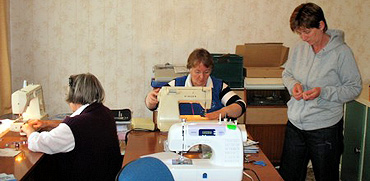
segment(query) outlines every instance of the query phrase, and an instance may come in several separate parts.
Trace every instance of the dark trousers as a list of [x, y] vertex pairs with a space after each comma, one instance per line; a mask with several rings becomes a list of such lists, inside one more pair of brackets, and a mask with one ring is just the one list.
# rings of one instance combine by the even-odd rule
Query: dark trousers
[[343, 118], [337, 124], [330, 127], [321, 129], [308, 131], [300, 130], [288, 121], [286, 129], [284, 145], [279, 172], [285, 181], [305, 181], [307, 170], [308, 161], [311, 160], [316, 181], [339, 181], [339, 171], [340, 157], [343, 151]]

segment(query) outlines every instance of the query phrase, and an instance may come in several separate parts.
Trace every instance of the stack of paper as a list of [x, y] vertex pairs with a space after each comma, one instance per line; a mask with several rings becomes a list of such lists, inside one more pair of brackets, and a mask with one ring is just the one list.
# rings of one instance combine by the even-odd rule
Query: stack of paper
[[258, 153], [259, 151], [259, 147], [257, 146], [259, 142], [253, 141], [254, 140], [247, 139], [247, 141], [243, 143], [244, 151], [244, 153]]
[[14, 157], [20, 153], [21, 151], [16, 150], [11, 148], [2, 148], [4, 149], [0, 149], [0, 157]]
[[185, 66], [179, 66], [181, 65], [175, 66], [171, 64], [167, 63], [165, 64], [158, 64], [154, 66], [153, 67], [154, 77], [155, 81], [162, 82], [168, 82], [174, 79], [174, 78], [183, 76], [187, 75], [189, 71], [188, 70]]

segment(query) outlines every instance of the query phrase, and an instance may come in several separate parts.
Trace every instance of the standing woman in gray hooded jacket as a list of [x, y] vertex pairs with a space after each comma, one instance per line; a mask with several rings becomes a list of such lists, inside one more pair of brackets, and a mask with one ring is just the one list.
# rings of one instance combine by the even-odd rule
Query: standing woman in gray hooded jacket
[[294, 181], [305, 180], [307, 169], [307, 164], [311, 159], [316, 180], [339, 180], [339, 169], [340, 157], [343, 151], [343, 104], [356, 98], [361, 91], [361, 79], [352, 51], [344, 41], [344, 35], [343, 31], [329, 29], [322, 10], [319, 6], [313, 3], [305, 3], [298, 6], [293, 12], [290, 18], [290, 26], [291, 30], [299, 35], [302, 41], [295, 46], [290, 53], [283, 75], [283, 81], [289, 92], [292, 96], [288, 103], [288, 121], [286, 129], [283, 152], [279, 171], [284, 180], [289, 181]]

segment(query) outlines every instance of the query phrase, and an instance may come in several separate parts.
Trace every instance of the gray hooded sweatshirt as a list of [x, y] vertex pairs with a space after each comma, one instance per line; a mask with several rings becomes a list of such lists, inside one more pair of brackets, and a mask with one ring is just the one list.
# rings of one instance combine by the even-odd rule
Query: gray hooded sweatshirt
[[312, 130], [329, 127], [338, 123], [343, 116], [343, 104], [354, 99], [358, 96], [362, 89], [361, 82], [361, 78], [351, 49], [345, 44], [343, 31], [337, 30], [328, 30], [326, 33], [330, 35], [330, 39], [327, 45], [319, 52], [315, 54], [312, 47], [308, 43], [303, 41], [297, 44], [291, 51], [284, 70], [282, 74], [284, 84], [292, 96], [292, 90], [296, 83], [301, 83], [305, 92], [315, 87], [321, 87], [321, 92], [319, 96], [313, 100], [296, 100], [293, 96], [288, 103], [288, 117], [291, 123], [302, 130]]

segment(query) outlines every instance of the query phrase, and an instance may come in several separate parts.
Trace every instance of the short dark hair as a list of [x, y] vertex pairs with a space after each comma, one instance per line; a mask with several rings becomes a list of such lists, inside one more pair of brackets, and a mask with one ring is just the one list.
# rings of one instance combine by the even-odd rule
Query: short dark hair
[[85, 73], [87, 74], [83, 74], [71, 75], [69, 78], [69, 91], [66, 100], [69, 103], [76, 103], [84, 105], [85, 104], [90, 104], [94, 102], [101, 103], [104, 101], [105, 94], [104, 90], [99, 81], [95, 76], [89, 73]]
[[320, 6], [317, 5], [313, 3], [304, 3], [295, 8], [290, 18], [290, 27], [293, 32], [295, 32], [301, 28], [319, 28], [320, 24], [320, 20], [324, 22], [325, 26], [323, 31], [326, 32], [328, 28], [328, 26], [325, 19], [324, 13]]
[[196, 49], [189, 55], [187, 63], [187, 68], [190, 69], [200, 64], [201, 63], [203, 63], [204, 66], [211, 69], [212, 70], [214, 66], [213, 59], [211, 55], [206, 49], [200, 48], [198, 49]]

